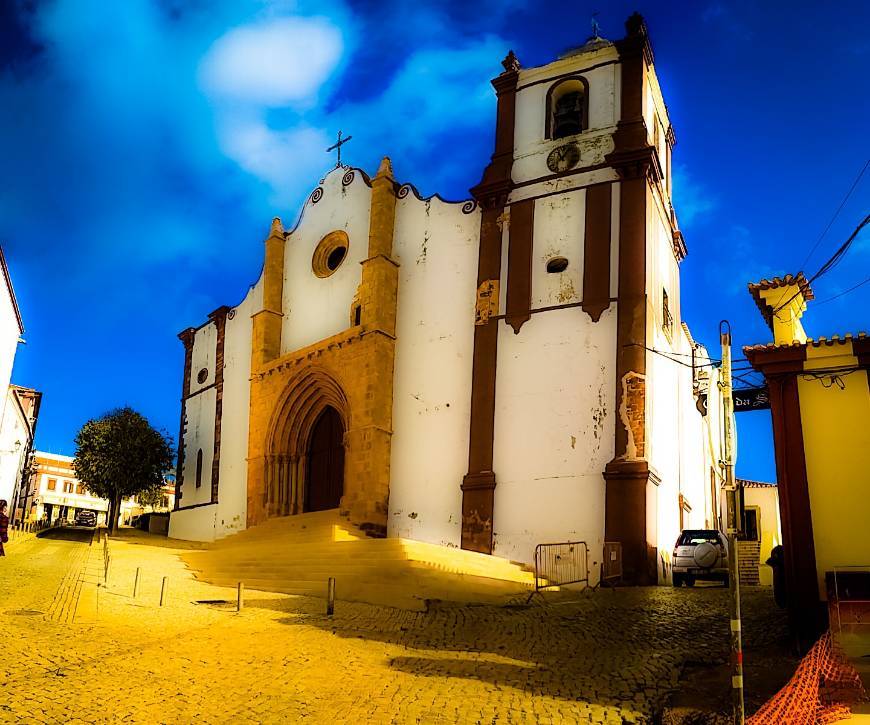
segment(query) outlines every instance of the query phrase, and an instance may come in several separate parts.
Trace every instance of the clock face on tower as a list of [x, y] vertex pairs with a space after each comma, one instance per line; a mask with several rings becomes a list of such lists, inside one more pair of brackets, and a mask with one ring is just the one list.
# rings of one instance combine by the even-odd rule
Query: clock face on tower
[[566, 171], [574, 167], [580, 160], [580, 150], [577, 144], [567, 144], [554, 148], [547, 157], [547, 166], [552, 172], [557, 173]]

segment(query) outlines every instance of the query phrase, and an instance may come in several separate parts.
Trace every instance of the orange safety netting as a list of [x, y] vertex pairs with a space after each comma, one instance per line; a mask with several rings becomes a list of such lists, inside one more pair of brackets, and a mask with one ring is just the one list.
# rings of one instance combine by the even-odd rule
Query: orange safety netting
[[793, 677], [781, 690], [756, 713], [746, 721], [747, 725], [780, 725], [785, 722], [791, 725], [813, 725], [836, 722], [850, 717], [851, 713], [848, 703], [859, 702], [867, 696], [858, 674], [841, 653], [833, 646], [830, 631], [820, 638], [800, 663]]

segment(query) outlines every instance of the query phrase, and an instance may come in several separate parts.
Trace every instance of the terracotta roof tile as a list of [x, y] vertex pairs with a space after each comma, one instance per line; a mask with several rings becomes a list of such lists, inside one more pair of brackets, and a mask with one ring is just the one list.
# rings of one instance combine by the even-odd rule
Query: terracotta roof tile
[[753, 488], [776, 488], [778, 483], [772, 482], [764, 482], [747, 479], [737, 478], [736, 481], [744, 487]]
[[807, 279], [801, 271], [796, 275], [787, 274], [783, 277], [775, 277], [772, 279], [763, 279], [757, 283], [748, 283], [748, 289], [767, 324], [772, 330], [772, 310], [769, 304], [765, 302], [761, 295], [763, 291], [787, 286], [797, 284], [803, 292], [805, 300], [809, 300], [814, 299], [814, 294]]

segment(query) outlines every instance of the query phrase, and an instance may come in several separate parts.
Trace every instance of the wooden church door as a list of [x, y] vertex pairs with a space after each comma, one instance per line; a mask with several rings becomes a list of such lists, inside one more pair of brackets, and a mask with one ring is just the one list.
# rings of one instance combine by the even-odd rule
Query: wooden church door
[[309, 512], [338, 508], [343, 491], [344, 457], [343, 436], [344, 432], [341, 418], [333, 407], [326, 407], [316, 421], [312, 431], [308, 449], [305, 500], [304, 511]]

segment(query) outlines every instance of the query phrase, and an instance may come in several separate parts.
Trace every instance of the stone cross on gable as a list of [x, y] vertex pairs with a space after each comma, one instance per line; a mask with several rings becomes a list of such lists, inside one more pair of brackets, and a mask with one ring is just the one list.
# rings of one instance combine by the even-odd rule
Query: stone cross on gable
[[342, 140], [342, 133], [339, 129], [338, 134], [337, 142], [325, 150], [328, 152], [335, 150], [337, 151], [337, 159], [336, 168], [341, 167], [341, 146], [351, 140], [353, 136], [348, 136]]

